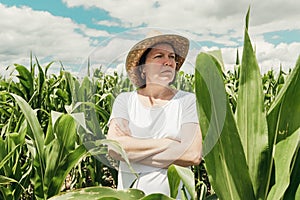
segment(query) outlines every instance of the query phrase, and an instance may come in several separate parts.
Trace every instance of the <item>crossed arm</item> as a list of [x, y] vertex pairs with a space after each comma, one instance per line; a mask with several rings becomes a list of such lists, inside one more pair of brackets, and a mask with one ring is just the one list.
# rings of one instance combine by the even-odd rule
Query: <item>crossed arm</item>
[[[174, 164], [182, 166], [186, 166], [197, 165], [201, 162], [202, 144], [202, 138], [200, 128], [198, 124], [194, 123], [189, 123], [183, 124], [180, 131], [181, 138], [180, 141], [169, 138], [153, 139], [140, 139], [132, 137], [128, 125], [128, 121], [124, 119], [118, 118], [116, 119], [112, 119], [110, 124], [108, 133], [107, 138], [119, 142], [122, 147], [126, 151], [128, 159], [132, 162], [139, 162], [137, 163], [163, 168], [167, 168], [169, 165]], [[109, 152], [112, 157], [118, 160], [122, 160], [121, 156], [117, 152], [110, 150]]]

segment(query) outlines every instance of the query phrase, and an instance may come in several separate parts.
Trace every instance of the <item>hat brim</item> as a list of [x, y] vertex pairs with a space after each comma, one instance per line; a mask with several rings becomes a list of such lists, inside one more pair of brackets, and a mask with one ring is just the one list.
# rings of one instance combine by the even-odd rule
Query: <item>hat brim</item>
[[171, 34], [166, 34], [164, 35], [160, 35], [144, 39], [132, 47], [127, 56], [126, 61], [126, 70], [131, 81], [136, 87], [141, 87], [144, 83], [144, 82], [141, 78], [140, 73], [138, 67], [141, 57], [148, 48], [150, 48], [155, 45], [161, 43], [168, 43], [172, 45], [177, 56], [177, 64], [176, 69], [179, 70], [182, 65], [183, 64], [188, 53], [189, 47], [189, 40], [183, 36]]

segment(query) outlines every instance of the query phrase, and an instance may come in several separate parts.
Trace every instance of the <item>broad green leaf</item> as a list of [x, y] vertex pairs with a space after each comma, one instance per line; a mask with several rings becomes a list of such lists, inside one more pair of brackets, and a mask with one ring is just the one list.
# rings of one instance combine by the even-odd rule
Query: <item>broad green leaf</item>
[[79, 89], [76, 94], [77, 96], [77, 100], [80, 102], [85, 102], [89, 101], [91, 97], [92, 97], [95, 92], [95, 90], [94, 86], [92, 82], [88, 76], [85, 76], [83, 80], [79, 88]]
[[42, 93], [45, 82], [45, 80], [46, 78], [43, 70], [39, 63], [37, 58], [35, 58], [39, 71], [38, 73], [37, 82], [38, 86], [37, 84], [38, 101], [38, 105], [40, 105], [40, 103], [41, 103], [43, 99], [42, 98]]
[[[76, 112], [80, 111], [83, 112], [86, 110], [80, 110], [80, 107], [83, 106], [87, 106], [91, 109], [93, 109], [91, 110], [98, 113], [96, 114], [100, 114], [100, 115], [105, 122], [107, 122], [110, 116], [110, 114], [103, 108], [102, 108], [99, 106], [91, 102], [77, 102], [73, 108], [71, 107], [68, 108], [69, 112], [67, 113], [74, 113], [76, 110]], [[90, 110], [89, 112], [91, 112]]]
[[210, 195], [204, 198], [203, 200], [219, 200], [218, 196], [215, 194], [211, 194], [213, 195]]
[[[3, 155], [4, 152], [0, 152], [1, 156], [2, 158], [3, 156], [3, 158], [0, 163], [0, 169], [3, 168], [3, 167], [6, 163], [13, 155], [14, 154], [16, 149], [21, 145], [19, 144], [20, 145], [16, 145], [7, 155]], [[0, 141], [1, 146], [3, 143], [4, 146], [4, 141], [2, 144], [2, 141]]]
[[[203, 151], [202, 153], [204, 157], [210, 152], [215, 145], [219, 139], [224, 123], [226, 116], [227, 105], [226, 104], [226, 94], [223, 88], [224, 86], [223, 81], [220, 75], [223, 73], [221, 68], [220, 63], [216, 58], [209, 53], [202, 53], [198, 55], [196, 66], [195, 77], [196, 96], [202, 107], [206, 108], [208, 110], [198, 109], [199, 116], [206, 115], [206, 117], [200, 117], [200, 124], [202, 124], [201, 128], [204, 140], [203, 143]], [[199, 109], [200, 104], [197, 104]], [[210, 69], [212, 66], [214, 69]]]
[[299, 184], [296, 192], [295, 199], [300, 199], [300, 186]]
[[44, 175], [45, 166], [44, 153], [44, 134], [37, 118], [35, 113], [25, 100], [19, 96], [14, 94], [10, 94], [13, 96], [24, 115], [29, 125], [30, 129], [29, 131], [28, 129], [28, 135], [31, 139], [34, 145], [36, 153], [35, 159], [37, 159], [37, 163], [38, 170], [37, 174], [39, 174], [41, 179], [42, 184], [44, 180], [43, 174]]
[[[239, 89], [238, 92], [236, 116], [237, 126], [246, 158], [247, 163], [255, 194], [257, 199], [264, 198], [265, 191], [268, 187], [265, 187], [268, 174], [268, 167], [269, 161], [268, 156], [268, 134], [266, 116], [264, 108], [264, 98], [263, 89], [260, 71], [253, 48], [252, 47], [247, 28], [246, 27], [244, 37], [244, 44], [242, 62], [240, 69]], [[249, 13], [248, 9], [246, 23], [248, 23]]]
[[215, 58], [215, 59], [219, 64], [221, 71], [225, 72], [223, 71], [225, 71], [222, 55], [222, 52], [219, 50], [213, 50], [215, 51], [211, 51], [207, 52], [207, 53]]
[[[294, 155], [298, 152], [300, 139], [300, 127], [299, 129], [295, 131], [292, 135], [276, 144], [275, 149], [274, 157], [275, 169], [275, 185], [273, 185], [268, 195], [267, 200], [280, 199], [282, 198], [286, 189], [287, 189], [290, 182], [290, 175], [291, 173], [290, 168], [292, 159]], [[295, 166], [299, 170], [299, 166]]]
[[214, 135], [213, 140], [218, 139], [215, 145], [211, 147], [211, 151], [207, 152], [205, 156], [205, 161], [212, 186], [220, 199], [255, 199], [254, 193], [243, 148], [235, 121], [225, 93], [225, 88], [222, 79], [222, 73], [218, 62], [211, 55], [204, 53], [200, 53], [197, 58], [195, 76], [195, 83], [198, 112], [200, 120], [200, 125], [204, 139], [203, 152], [205, 146], [206, 140], [210, 135]]
[[53, 130], [54, 128], [54, 126], [56, 122], [64, 113], [53, 111], [51, 111], [51, 119], [53, 128], [52, 126]]
[[44, 72], [45, 76], [47, 76], [47, 73], [50, 67], [54, 62], [55, 61], [51, 61], [45, 68], [45, 74]]
[[7, 185], [13, 182], [18, 183], [16, 182], [19, 182], [14, 179], [1, 175], [0, 176], [0, 185]]
[[173, 165], [169, 166], [169, 167], [167, 172], [169, 185], [170, 191], [170, 195], [172, 198], [176, 198], [178, 194], [178, 190], [180, 183], [180, 177], [179, 177], [175, 167], [176, 166]]
[[[1, 86], [6, 89], [7, 92], [10, 92], [20, 96], [24, 96], [25, 95], [19, 87], [19, 86], [10, 80], [4, 81], [1, 80], [0, 82], [0, 86]], [[5, 94], [5, 92], [1, 91], [1, 95]]]
[[58, 169], [60, 158], [59, 156], [63, 150], [63, 149], [60, 145], [60, 141], [59, 143], [58, 139], [54, 139], [48, 144], [47, 145], [45, 149], [45, 155], [46, 163], [45, 176], [43, 186], [44, 184], [44, 192], [47, 194], [52, 181], [54, 176]]
[[74, 168], [77, 163], [84, 157], [86, 156], [86, 148], [82, 145], [81, 145], [77, 147], [77, 148], [66, 155], [65, 154], [64, 159], [59, 162], [61, 163], [58, 163], [55, 174], [52, 178], [51, 184], [50, 184], [48, 188], [48, 192], [47, 197], [51, 197], [58, 194], [60, 191], [63, 184], [66, 179], [67, 175], [68, 175], [72, 168]]
[[96, 200], [103, 198], [119, 199], [124, 200], [140, 199], [145, 196], [144, 192], [141, 191], [137, 189], [119, 190], [114, 189], [106, 187], [87, 187], [89, 188], [84, 188], [70, 192], [64, 193], [53, 197], [48, 200], [63, 200], [67, 199], [78, 200], [83, 200], [87, 199], [91, 200], [95, 199]]
[[18, 77], [22, 86], [23, 86], [26, 92], [25, 96], [27, 99], [25, 100], [29, 100], [32, 95], [34, 91], [34, 78], [33, 76], [28, 69], [24, 66], [17, 64], [15, 64], [17, 70], [19, 74]]
[[277, 142], [287, 137], [295, 131], [300, 127], [300, 105], [299, 101], [300, 97], [300, 56], [299, 56], [296, 64], [290, 75], [288, 77], [285, 84], [272, 104], [268, 112], [268, 123], [270, 143], [272, 144]]
[[181, 200], [188, 200], [186, 196], [187, 196], [185, 192], [186, 191], [182, 189], [180, 190], [181, 194]]
[[70, 72], [64, 72], [64, 75], [67, 81], [68, 85], [69, 88], [68, 88], [71, 96], [72, 102], [73, 107], [77, 101], [78, 102], [76, 91], [77, 92], [79, 87], [79, 83], [76, 79], [75, 81], [73, 77]]
[[[267, 115], [269, 134], [269, 142], [270, 146], [274, 148], [276, 143], [288, 137], [300, 127], [300, 105], [299, 101], [300, 97], [300, 55], [295, 66], [295, 67], [287, 78], [286, 82], [275, 99], [270, 108]], [[293, 198], [295, 195], [297, 188], [300, 183], [299, 178], [300, 174], [300, 170], [295, 166], [291, 174], [291, 183], [288, 188], [284, 198], [288, 199]], [[296, 160], [296, 165], [300, 165], [300, 157], [298, 154]], [[270, 169], [272, 166], [271, 162]]]
[[61, 158], [63, 158], [65, 152], [68, 152], [74, 149], [76, 141], [77, 136], [76, 129], [76, 123], [72, 116], [71, 116], [67, 114], [63, 114], [65, 115], [61, 115], [59, 119], [55, 122], [54, 129], [55, 133], [60, 144], [60, 148], [62, 148], [62, 149], [59, 156]]
[[25, 188], [20, 184], [19, 183], [17, 180], [11, 178], [1, 175], [0, 176], [0, 185], [7, 185], [11, 183], [16, 183], [23, 189], [21, 190], [25, 190]]
[[[28, 123], [31, 130], [32, 130], [32, 134], [29, 135], [35, 144], [37, 149], [37, 151], [42, 157], [43, 155], [43, 149], [44, 143], [43, 132], [35, 113], [27, 102], [21, 97], [17, 95], [13, 94], [10, 94], [13, 96], [24, 115]], [[44, 165], [43, 161], [42, 163], [41, 162], [42, 166]]]
[[51, 114], [49, 118], [48, 124], [45, 137], [45, 141], [44, 141], [46, 146], [52, 141], [56, 138], [55, 137], [53, 129], [54, 128], [52, 122], [52, 111]]
[[195, 191], [194, 175], [192, 171], [188, 168], [183, 167], [175, 165], [171, 165], [168, 169], [168, 178], [169, 182], [170, 190], [171, 197], [175, 198], [177, 197], [178, 189], [181, 180], [183, 184], [188, 191], [190, 195], [191, 199], [195, 199], [196, 196]]
[[300, 197], [300, 179], [297, 177], [300, 177], [300, 171], [298, 168], [299, 165], [300, 167], [300, 159], [299, 148], [297, 151], [295, 160], [292, 165], [294, 166], [292, 172], [290, 176], [290, 182], [289, 186], [286, 191], [284, 195], [284, 200], [291, 200], [300, 199], [300, 198], [296, 198], [294, 197], [298, 195]]
[[139, 200], [174, 200], [174, 199], [167, 196], [163, 194], [158, 194], [154, 193], [156, 194], [151, 194], [144, 197]]
[[[128, 166], [131, 172], [136, 176], [138, 176], [130, 164], [130, 162], [125, 151], [117, 141], [113, 140], [105, 139], [100, 139], [102, 140], [88, 141], [84, 142], [84, 145], [87, 149], [92, 155], [96, 156], [99, 154], [103, 154], [102, 149], [99, 149], [101, 150], [100, 153], [98, 148], [98, 147], [102, 145], [107, 145], [108, 148], [111, 149], [116, 152], [119, 153], [124, 160]], [[110, 166], [109, 163], [103, 162], [107, 165]], [[104, 153], [106, 153], [105, 151]]]

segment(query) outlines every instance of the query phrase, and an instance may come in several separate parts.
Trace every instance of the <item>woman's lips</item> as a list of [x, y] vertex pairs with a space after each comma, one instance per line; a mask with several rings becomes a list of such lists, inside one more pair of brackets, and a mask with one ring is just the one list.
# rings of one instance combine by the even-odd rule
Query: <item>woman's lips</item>
[[172, 70], [165, 70], [160, 73], [173, 73]]

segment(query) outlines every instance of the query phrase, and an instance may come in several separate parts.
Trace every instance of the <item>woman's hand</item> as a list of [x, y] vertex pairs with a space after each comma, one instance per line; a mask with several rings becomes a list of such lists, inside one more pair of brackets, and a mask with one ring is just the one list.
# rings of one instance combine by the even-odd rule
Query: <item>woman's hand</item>
[[181, 132], [181, 140], [179, 143], [173, 140], [169, 145], [167, 149], [154, 155], [144, 159], [140, 161], [140, 163], [157, 167], [166, 168], [172, 164], [183, 166], [183, 167], [195, 165], [199, 165], [201, 161], [202, 157], [202, 137], [200, 129], [199, 124], [193, 123], [187, 123], [182, 125]]
[[[137, 162], [151, 156], [161, 152], [167, 149], [170, 145], [174, 143], [174, 142], [179, 144], [179, 142], [169, 138], [153, 139], [140, 139], [132, 137], [128, 125], [128, 121], [120, 118], [116, 118], [111, 120], [107, 136], [107, 139], [116, 140], [126, 152], [128, 159], [132, 162]], [[109, 153], [114, 159], [122, 160], [118, 153], [111, 148], [109, 148]]]
[[[172, 164], [176, 164], [182, 166], [186, 166], [197, 165], [201, 162], [202, 146], [202, 137], [200, 129], [199, 124], [193, 123], [189, 123], [183, 124], [180, 133], [181, 137], [180, 141], [169, 138], [153, 139], [140, 139], [132, 137], [130, 131], [128, 127], [128, 121], [124, 119], [113, 119], [110, 124], [108, 133], [107, 138], [117, 141], [122, 147], [126, 152], [128, 157], [131, 162], [138, 162], [142, 164], [158, 167], [165, 168]], [[112, 153], [111, 151], [111, 156], [116, 159], [121, 160], [120, 156], [116, 156], [116, 152]]]

